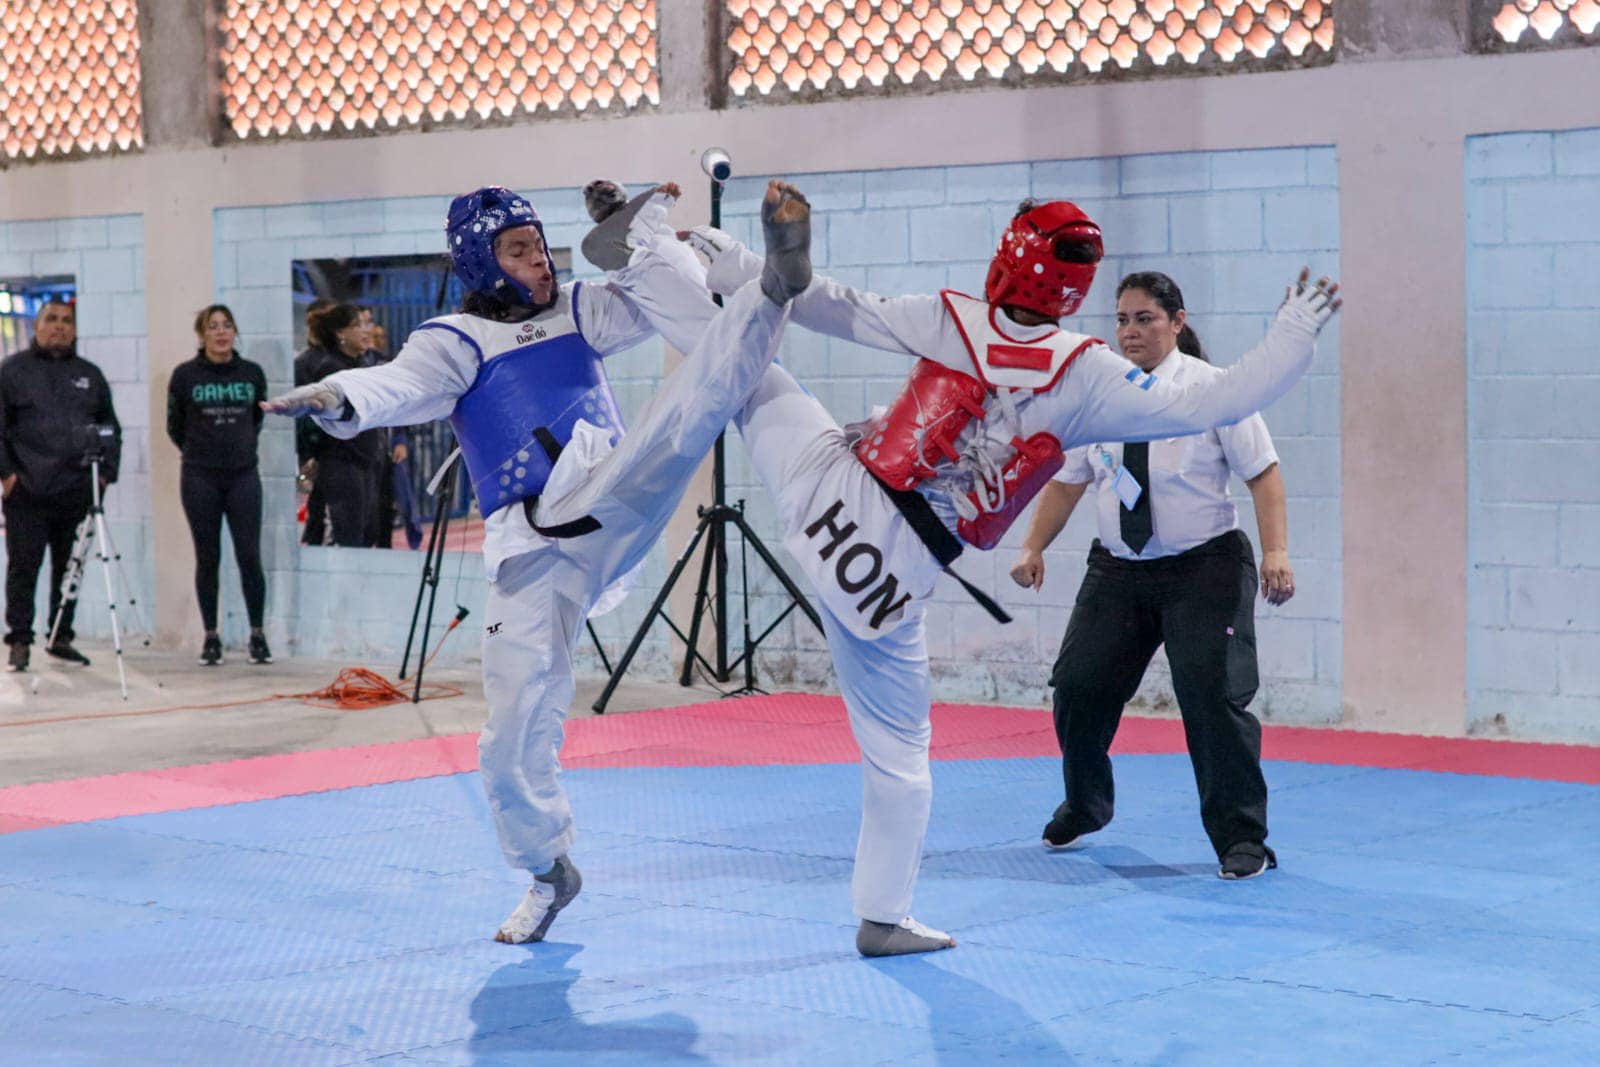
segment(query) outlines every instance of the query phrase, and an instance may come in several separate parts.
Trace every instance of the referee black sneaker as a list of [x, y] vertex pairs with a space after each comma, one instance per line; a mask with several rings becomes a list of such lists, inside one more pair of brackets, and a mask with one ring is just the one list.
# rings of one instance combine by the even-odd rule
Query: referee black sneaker
[[1042, 842], [1045, 848], [1052, 850], [1064, 850], [1080, 843], [1083, 836], [1100, 828], [1091, 825], [1079, 815], [1070, 810], [1068, 803], [1064, 801], [1056, 809], [1042, 833]]
[[219, 635], [212, 634], [205, 637], [202, 650], [199, 659], [200, 664], [204, 666], [215, 666], [224, 663], [223, 650]]
[[27, 644], [17, 643], [10, 646], [8, 661], [8, 671], [13, 672], [25, 672], [29, 669], [30, 650]]
[[1229, 847], [1222, 857], [1218, 872], [1219, 878], [1226, 880], [1240, 880], [1254, 878], [1277, 866], [1274, 851], [1261, 843], [1241, 842]]
[[269, 664], [272, 660], [271, 653], [263, 633], [252, 633], [249, 638], [248, 649], [249, 660], [253, 664]]

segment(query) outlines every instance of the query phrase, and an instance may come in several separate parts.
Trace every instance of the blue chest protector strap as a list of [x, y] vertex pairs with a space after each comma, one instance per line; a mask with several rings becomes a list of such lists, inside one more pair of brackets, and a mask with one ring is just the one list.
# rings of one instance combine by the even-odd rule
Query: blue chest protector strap
[[569, 333], [504, 352], [485, 361], [470, 389], [459, 399], [451, 420], [475, 492], [485, 517], [507, 505], [535, 499], [543, 489], [560, 451], [570, 439], [579, 418], [610, 433], [613, 445], [623, 433], [623, 422], [597, 353], [576, 333]]

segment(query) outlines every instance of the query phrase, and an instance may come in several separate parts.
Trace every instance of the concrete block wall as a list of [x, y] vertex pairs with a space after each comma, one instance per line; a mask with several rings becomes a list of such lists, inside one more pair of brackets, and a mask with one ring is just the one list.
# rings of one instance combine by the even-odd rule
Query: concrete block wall
[[[300, 546], [295, 516], [293, 435], [288, 420], [268, 420], [261, 449], [265, 501], [263, 551], [268, 580], [268, 633], [276, 648], [297, 655], [340, 657], [383, 667], [399, 662], [421, 577], [423, 553]], [[292, 260], [313, 258], [444, 253], [443, 223], [450, 198], [441, 196], [218, 209], [213, 220], [217, 299], [231, 307], [239, 323], [241, 354], [263, 365], [274, 392], [291, 386], [293, 352]], [[461, 605], [471, 612], [462, 632], [451, 635], [437, 662], [478, 658], [484, 587], [481, 555], [450, 552], [442, 565], [434, 636]], [[526, 191], [540, 211], [551, 246], [572, 248], [576, 278], [598, 277], [576, 250], [590, 225], [577, 188]], [[638, 411], [649, 397], [662, 366], [663, 346], [654, 340], [607, 362], [625, 418]], [[658, 557], [647, 566], [640, 589], [622, 609], [595, 623], [612, 655], [641, 618], [664, 575]], [[242, 641], [244, 622], [242, 599], [230, 560], [225, 565], [222, 596], [226, 640]], [[664, 630], [641, 651], [641, 665], [667, 657]], [[579, 654], [599, 665], [587, 642]]]
[[[1073, 199], [1104, 227], [1108, 256], [1074, 328], [1114, 340], [1115, 283], [1131, 270], [1165, 270], [1183, 288], [1191, 319], [1213, 360], [1225, 366], [1259, 340], [1291, 277], [1303, 265], [1337, 276], [1339, 249], [1338, 173], [1332, 148], [1290, 148], [805, 175], [797, 179], [817, 212], [813, 258], [819, 269], [848, 284], [890, 296], [952, 288], [978, 294], [999, 233], [1023, 196]], [[1258, 601], [1258, 634], [1263, 684], [1254, 708], [1268, 718], [1300, 722], [1338, 721], [1342, 696], [1339, 336], [1337, 322], [1324, 335], [1310, 376], [1265, 414], [1281, 455], [1289, 497], [1290, 546], [1299, 593], [1277, 610]], [[967, 552], [955, 566], [962, 575], [999, 595], [1017, 621], [1000, 628], [953, 582], [942, 583], [927, 621], [938, 698], [1040, 703], [1048, 699], [1045, 681], [1077, 591], [1094, 525], [1092, 507], [1083, 505], [1047, 555], [1047, 586], [1038, 595], [1018, 589], [1007, 577], [1031, 515], [1024, 514], [994, 553]], [[792, 329], [785, 340], [784, 363], [843, 423], [864, 417], [870, 406], [892, 400], [912, 360]], [[781, 683], [830, 685], [825, 647], [809, 624], [792, 616], [763, 648], [762, 668]], [[730, 447], [730, 497], [744, 497], [757, 532], [775, 550], [781, 542], [764, 490], [756, 484], [740, 446]], [[730, 182], [724, 200], [725, 227], [746, 243], [758, 240], [755, 213], [764, 177]], [[751, 616], [758, 633], [787, 602], [775, 583], [753, 559]], [[1174, 707], [1163, 656], [1159, 655], [1140, 695], [1148, 706]], [[1258, 542], [1248, 490], [1234, 483], [1244, 529]]]
[[[110, 384], [123, 435], [123, 449], [118, 483], [109, 490], [105, 502], [107, 529], [121, 563], [111, 566], [118, 598], [118, 622], [132, 644], [140, 639], [139, 629], [154, 626], [150, 530], [151, 499], [149, 459], [152, 433], [164, 434], [163, 412], [151, 413], [149, 401], [144, 268], [145, 246], [143, 218], [138, 215], [111, 215], [0, 223], [0, 277], [70, 275], [76, 280], [78, 352], [99, 366]], [[79, 635], [92, 641], [110, 637], [110, 619], [100, 563], [92, 561], [86, 571], [76, 625]], [[35, 630], [42, 643], [49, 627], [47, 570], [42, 568], [37, 592]]]
[[1551, 133], [1531, 132], [1471, 138], [1467, 145], [1469, 450], [1468, 713], [1469, 730], [1600, 741], [1600, 341], [1600, 128]]

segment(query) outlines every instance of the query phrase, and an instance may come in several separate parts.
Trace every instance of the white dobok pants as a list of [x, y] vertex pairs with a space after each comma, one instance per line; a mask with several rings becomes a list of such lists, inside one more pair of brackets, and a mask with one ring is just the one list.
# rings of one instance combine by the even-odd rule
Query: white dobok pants
[[933, 798], [929, 761], [931, 695], [923, 618], [926, 599], [941, 568], [848, 446], [834, 418], [783, 369], [777, 365], [769, 368], [736, 421], [756, 472], [776, 500], [788, 547], [824, 604], [822, 616], [832, 659], [863, 761], [863, 809], [852, 883], [854, 908], [860, 918], [895, 924], [909, 915]]
[[653, 398], [615, 448], [604, 454], [564, 497], [540, 500], [536, 516], [541, 526], [555, 526], [589, 514], [601, 523], [599, 530], [550, 543], [504, 561], [490, 587], [483, 650], [485, 692], [490, 714], [479, 740], [480, 769], [504, 854], [511, 865], [540, 874], [571, 848], [575, 839], [572, 812], [561, 781], [559, 757], [566, 714], [575, 693], [572, 656], [590, 610], [603, 590], [644, 558], [661, 533], [706, 454], [773, 361], [788, 313], [766, 298], [755, 282], [744, 286], [709, 323], [683, 363], [663, 380]]

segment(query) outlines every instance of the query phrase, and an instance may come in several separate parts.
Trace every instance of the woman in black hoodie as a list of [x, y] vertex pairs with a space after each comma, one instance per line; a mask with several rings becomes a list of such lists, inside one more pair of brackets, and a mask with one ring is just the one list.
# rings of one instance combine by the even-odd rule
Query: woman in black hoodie
[[257, 440], [264, 416], [258, 404], [267, 395], [266, 378], [260, 365], [241, 358], [235, 350], [236, 324], [230, 309], [217, 303], [200, 311], [194, 328], [202, 346], [195, 357], [175, 368], [169, 384], [167, 432], [182, 454], [181, 498], [192, 533], [196, 558], [195, 588], [206, 633], [200, 663], [210, 666], [224, 661], [217, 625], [218, 577], [221, 560], [221, 524], [226, 517], [241, 578], [250, 627], [249, 656], [252, 663], [269, 663], [272, 657], [263, 632], [265, 581], [260, 552], [262, 489], [257, 463]]

